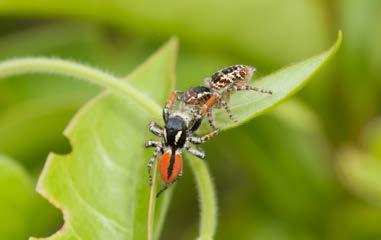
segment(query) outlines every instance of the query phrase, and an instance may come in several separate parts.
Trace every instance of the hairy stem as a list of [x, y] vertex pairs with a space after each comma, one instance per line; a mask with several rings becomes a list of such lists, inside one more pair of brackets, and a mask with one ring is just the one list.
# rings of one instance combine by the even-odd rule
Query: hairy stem
[[52, 74], [66, 76], [90, 82], [112, 90], [120, 94], [126, 95], [130, 97], [149, 111], [156, 115], [160, 115], [160, 107], [155, 102], [131, 85], [126, 81], [124, 81], [98, 69], [94, 68], [78, 63], [66, 60], [51, 58], [19, 58], [16, 59], [4, 61], [0, 63], [0, 79], [23, 74], [31, 74], [35, 73]]
[[198, 239], [201, 240], [208, 240], [213, 239], [215, 233], [217, 222], [217, 208], [215, 191], [213, 183], [207, 166], [205, 162], [193, 156], [188, 155], [189, 162], [195, 176], [195, 178], [199, 195], [200, 213], [200, 231]]
[[161, 209], [160, 214], [156, 216], [154, 224], [155, 225], [155, 229], [153, 229], [154, 233], [154, 238], [155, 240], [160, 239], [160, 235], [163, 227], [164, 225], [166, 214], [170, 204], [173, 191], [174, 188], [172, 187], [166, 191], [166, 194], [163, 194], [162, 199], [160, 199], [161, 203], [160, 205]]
[[147, 226], [147, 240], [153, 240], [154, 234], [154, 222], [155, 210], [156, 198], [157, 180], [157, 162], [156, 160], [153, 166], [152, 184], [150, 188], [149, 203], [148, 211]]

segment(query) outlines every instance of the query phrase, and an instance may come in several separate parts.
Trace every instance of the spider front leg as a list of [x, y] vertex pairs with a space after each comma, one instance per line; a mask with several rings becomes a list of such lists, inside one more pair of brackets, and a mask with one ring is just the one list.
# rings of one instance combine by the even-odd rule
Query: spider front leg
[[177, 91], [173, 91], [169, 96], [165, 105], [163, 109], [163, 113], [162, 113], [164, 121], [167, 122], [169, 116], [169, 112], [177, 98], [177, 97], [178, 92]]
[[220, 130], [218, 129], [217, 129], [213, 131], [208, 134], [205, 135], [200, 137], [196, 136], [192, 136], [188, 137], [188, 141], [194, 144], [200, 144], [204, 143], [218, 135]]
[[150, 132], [151, 132], [155, 135], [161, 137], [165, 136], [164, 135], [164, 129], [156, 123], [152, 121], [149, 124], [149, 128]]

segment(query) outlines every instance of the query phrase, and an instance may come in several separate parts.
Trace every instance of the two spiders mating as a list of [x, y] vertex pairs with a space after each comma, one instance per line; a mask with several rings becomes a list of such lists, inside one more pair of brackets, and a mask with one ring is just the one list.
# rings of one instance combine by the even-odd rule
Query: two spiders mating
[[[201, 150], [192, 146], [204, 143], [218, 135], [219, 131], [215, 126], [212, 112], [213, 108], [224, 108], [231, 120], [235, 121], [228, 104], [231, 94], [237, 91], [253, 91], [271, 95], [273, 91], [261, 89], [247, 84], [255, 72], [255, 68], [247, 65], [233, 65], [222, 69], [216, 72], [210, 77], [206, 79], [204, 86], [199, 86], [193, 87], [184, 92], [177, 91], [173, 91], [170, 95], [163, 109], [164, 128], [154, 122], [150, 122], [149, 126], [149, 130], [155, 135], [163, 139], [159, 141], [147, 141], [145, 146], [155, 148], [154, 152], [148, 163], [149, 184], [152, 185], [152, 167], [158, 156], [160, 154], [159, 166], [161, 178], [165, 186], [157, 193], [157, 197], [171, 185], [179, 179], [183, 173], [183, 164], [182, 151], [184, 150], [201, 159], [205, 159], [205, 153]], [[202, 121], [205, 116], [207, 116], [209, 124], [214, 131], [202, 136], [197, 136], [195, 133], [201, 125]]]

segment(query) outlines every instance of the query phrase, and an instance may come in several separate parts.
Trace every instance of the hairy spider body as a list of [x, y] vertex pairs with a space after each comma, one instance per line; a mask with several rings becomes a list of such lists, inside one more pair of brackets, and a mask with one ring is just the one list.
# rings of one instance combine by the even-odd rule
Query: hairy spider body
[[206, 85], [208, 86], [215, 91], [222, 90], [232, 85], [241, 86], [246, 85], [248, 81], [252, 78], [252, 76], [256, 69], [254, 67], [243, 65], [235, 65], [227, 67], [226, 67], [214, 73], [211, 77], [206, 79]]
[[185, 150], [199, 158], [204, 159], [205, 157], [205, 153], [199, 149], [191, 147], [190, 144], [201, 144], [216, 136], [219, 131], [217, 130], [200, 137], [194, 135], [194, 131], [196, 131], [200, 125], [203, 116], [196, 117], [187, 111], [177, 111], [169, 112], [176, 98], [176, 94], [174, 91], [170, 96], [163, 110], [164, 129], [154, 122], [149, 123], [149, 130], [155, 135], [163, 138], [162, 141], [146, 141], [146, 147], [154, 147], [155, 149], [153, 155], [148, 163], [149, 182], [150, 186], [152, 183], [152, 176], [151, 172], [153, 164], [159, 154], [161, 154], [159, 165], [160, 173], [164, 186], [157, 194], [157, 197], [172, 184], [182, 176], [183, 162], [182, 151]]
[[228, 105], [231, 94], [236, 91], [246, 90], [250, 90], [268, 94], [272, 94], [272, 91], [261, 89], [247, 84], [252, 77], [255, 71], [254, 67], [240, 64], [242, 65], [235, 65], [223, 68], [215, 73], [210, 77], [205, 80], [205, 86], [197, 86], [189, 89], [185, 92], [179, 92], [177, 98], [191, 107], [193, 112], [197, 115], [201, 115], [207, 114], [209, 123], [212, 128], [216, 129], [213, 118], [212, 107], [219, 108], [223, 107], [228, 114], [231, 120], [235, 121]]
[[197, 86], [192, 88], [191, 88], [187, 91], [181, 94], [178, 98], [185, 103], [189, 105], [197, 106], [201, 106], [205, 104], [211, 97], [212, 96], [212, 92], [210, 88], [203, 86]]
[[[154, 162], [159, 154], [161, 154], [159, 165], [161, 178], [164, 183], [164, 188], [157, 193], [158, 196], [178, 179], [182, 176], [183, 163], [182, 152], [184, 150], [202, 159], [205, 157], [204, 152], [196, 148], [191, 147], [190, 144], [201, 144], [216, 136], [219, 131], [215, 126], [213, 122], [212, 109], [214, 107], [218, 108], [222, 106], [229, 115], [230, 119], [234, 120], [227, 103], [232, 92], [243, 90], [251, 90], [271, 94], [272, 92], [247, 85], [256, 69], [245, 65], [234, 65], [222, 69], [218, 71], [205, 81], [205, 86], [198, 86], [191, 88], [185, 92], [181, 92], [175, 91], [171, 93], [163, 110], [163, 119], [165, 124], [164, 129], [152, 121], [149, 126], [150, 131], [157, 136], [162, 137], [163, 141], [146, 141], [146, 147], [154, 147], [155, 151], [148, 163], [149, 180], [150, 186], [152, 183], [152, 177], [151, 170]], [[201, 137], [195, 136], [194, 133], [199, 127], [205, 114], [208, 115], [209, 124], [213, 127], [214, 131]], [[172, 108], [177, 99], [184, 104], [179, 111], [172, 111]]]

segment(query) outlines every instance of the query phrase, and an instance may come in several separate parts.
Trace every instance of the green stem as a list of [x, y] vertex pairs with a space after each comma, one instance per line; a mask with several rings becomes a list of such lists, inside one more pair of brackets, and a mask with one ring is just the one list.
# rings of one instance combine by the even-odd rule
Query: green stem
[[65, 60], [50, 58], [20, 58], [18, 59], [8, 60], [0, 63], [0, 79], [1, 79], [18, 75], [36, 73], [53, 74], [71, 77], [87, 81], [101, 86], [130, 97], [145, 108], [156, 115], [161, 115], [160, 107], [152, 100], [127, 82], [113, 76], [100, 70], [81, 64]]
[[155, 209], [156, 198], [157, 180], [157, 162], [156, 160], [153, 166], [152, 185], [150, 189], [149, 202], [148, 212], [147, 225], [147, 240], [153, 240], [154, 238], [154, 226], [153, 228], [154, 223]]
[[217, 211], [216, 196], [214, 186], [207, 166], [205, 162], [193, 156], [188, 155], [188, 159], [191, 167], [195, 176], [198, 191], [200, 200], [199, 202], [200, 206], [200, 231], [198, 239], [201, 240], [209, 240], [213, 239], [215, 233], [217, 222]]
[[154, 224], [155, 224], [154, 234], [154, 238], [155, 240], [160, 239], [160, 235], [162, 231], [162, 229], [164, 225], [166, 214], [170, 204], [174, 188], [171, 188], [166, 191], [166, 194], [163, 194], [162, 199], [160, 199], [160, 209], [161, 207], [159, 214], [156, 216]]

